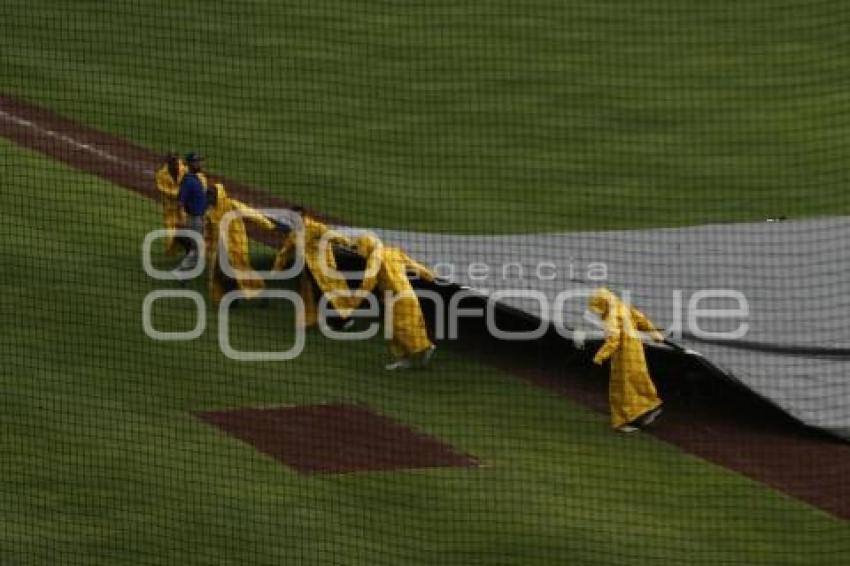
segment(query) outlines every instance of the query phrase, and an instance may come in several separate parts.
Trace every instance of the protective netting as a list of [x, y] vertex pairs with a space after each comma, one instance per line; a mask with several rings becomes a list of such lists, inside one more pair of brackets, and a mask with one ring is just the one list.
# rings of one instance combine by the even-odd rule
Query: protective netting
[[203, 1], [6, 2], [0, 12], [0, 154], [3, 252], [0, 324], [4, 392], [0, 399], [0, 563], [5, 564], [719, 564], [841, 564], [850, 557], [850, 357], [850, 201], [846, 193], [850, 7], [839, 1], [573, 2]]

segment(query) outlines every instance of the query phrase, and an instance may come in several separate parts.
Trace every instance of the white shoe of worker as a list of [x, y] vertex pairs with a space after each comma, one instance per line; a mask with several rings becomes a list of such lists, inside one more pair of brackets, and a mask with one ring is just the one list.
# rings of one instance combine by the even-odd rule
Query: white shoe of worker
[[436, 350], [436, 346], [432, 344], [422, 353], [419, 361], [419, 365], [423, 367], [428, 365], [432, 358]]
[[198, 254], [196, 250], [192, 250], [186, 254], [176, 269], [180, 271], [186, 271], [194, 269], [196, 267], [198, 259]]
[[403, 369], [408, 369], [413, 367], [413, 363], [409, 358], [405, 357], [397, 360], [386, 365], [385, 368], [388, 371], [393, 371]]
[[621, 426], [616, 429], [618, 432], [625, 433], [634, 433], [639, 431], [640, 429], [636, 427], [627, 424]]
[[654, 422], [662, 412], [662, 408], [658, 407], [642, 416], [638, 419], [638, 424], [642, 427], [648, 426]]

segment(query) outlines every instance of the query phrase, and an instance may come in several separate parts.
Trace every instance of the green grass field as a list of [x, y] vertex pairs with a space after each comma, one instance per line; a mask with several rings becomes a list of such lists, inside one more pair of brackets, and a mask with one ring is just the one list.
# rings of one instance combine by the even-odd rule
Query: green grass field
[[840, 0], [803, 3], [789, 0], [710, 0], [685, 6], [680, 0], [647, 0], [627, 5], [620, 1], [430, 2], [420, 4], [331, 0], [279, 3], [256, 0], [236, 4], [201, 2], [79, 2], [7, 0], [3, 8], [0, 88], [155, 149], [199, 148], [208, 154], [210, 168], [359, 224], [406, 229], [493, 233], [657, 226], [848, 213], [846, 141], [850, 132], [850, 101], [841, 87], [850, 71], [846, 37], [850, 12]]
[[[0, 410], [2, 454], [0, 465], [0, 560], [3, 564], [264, 563], [287, 564], [676, 564], [833, 564], [846, 547], [847, 527], [843, 522], [735, 474], [683, 454], [649, 436], [625, 437], [609, 433], [604, 415], [592, 413], [546, 391], [443, 350], [430, 371], [399, 375], [380, 370], [385, 353], [380, 340], [355, 344], [333, 342], [311, 332], [305, 354], [291, 363], [231, 363], [219, 352], [215, 337], [215, 313], [210, 309], [211, 329], [192, 344], [155, 342], [145, 336], [140, 320], [144, 295], [166, 284], [148, 279], [141, 269], [140, 246], [146, 231], [159, 224], [155, 203], [0, 140], [0, 154], [6, 175], [0, 205], [6, 213], [0, 289], [5, 299], [0, 310], [0, 357], [4, 370]], [[480, 457], [486, 467], [304, 477], [191, 417], [191, 410], [357, 400]], [[291, 313], [279, 305], [265, 309], [253, 306], [237, 311], [232, 329], [241, 347], [258, 348], [291, 343]], [[153, 311], [159, 329], [181, 330], [193, 325], [187, 302], [165, 302]]]
[[[4, 383], [0, 406], [0, 564], [706, 564], [838, 564], [849, 548], [847, 523], [736, 474], [690, 456], [647, 435], [624, 437], [610, 433], [605, 416], [443, 348], [429, 371], [398, 375], [382, 371], [386, 352], [380, 339], [351, 345], [308, 334], [306, 353], [290, 363], [239, 363], [227, 360], [217, 346], [215, 309], [207, 309], [210, 328], [194, 343], [154, 342], [142, 330], [142, 302], [148, 292], [170, 286], [146, 277], [139, 257], [143, 237], [161, 223], [156, 203], [0, 140], [1, 206], [0, 355]], [[847, 37], [850, 10], [837, 0], [801, 3], [789, 0], [624, 1], [356, 2], [339, 0], [218, 2], [5, 0], [0, 15], [0, 94], [15, 95], [153, 149], [202, 150], [212, 170], [363, 226], [462, 233], [503, 233], [651, 227], [850, 213], [846, 149], [850, 126], [850, 99], [842, 88], [850, 71]], [[193, 411], [329, 401], [360, 402], [480, 458], [484, 467], [305, 477], [192, 417]], [[286, 348], [293, 339], [288, 308], [248, 306], [234, 313], [232, 333], [243, 349]], [[188, 302], [159, 302], [153, 316], [160, 329], [185, 330], [195, 322]], [[257, 247], [258, 262], [269, 261], [268, 251]], [[203, 280], [188, 285], [206, 295]]]

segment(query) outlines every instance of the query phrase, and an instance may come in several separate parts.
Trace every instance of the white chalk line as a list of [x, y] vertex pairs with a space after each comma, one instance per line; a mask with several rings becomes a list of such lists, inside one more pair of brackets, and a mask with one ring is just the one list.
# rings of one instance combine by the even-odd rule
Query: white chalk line
[[61, 132], [57, 132], [21, 117], [0, 109], [0, 118], [19, 126], [31, 129], [40, 134], [60, 141], [78, 149], [89, 153], [107, 161], [114, 163], [122, 163], [147, 175], [155, 175], [154, 170], [138, 162], [134, 163], [123, 160], [117, 156], [103, 149], [81, 141]]

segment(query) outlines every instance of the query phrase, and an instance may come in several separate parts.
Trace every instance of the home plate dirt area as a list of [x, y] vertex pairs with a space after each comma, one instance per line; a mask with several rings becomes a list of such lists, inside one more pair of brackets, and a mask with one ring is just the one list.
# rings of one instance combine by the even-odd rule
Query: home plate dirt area
[[239, 408], [225, 411], [197, 412], [196, 416], [303, 474], [326, 474], [445, 467], [474, 467], [480, 465], [477, 460], [424, 433], [416, 431], [393, 419], [379, 414], [364, 406], [352, 404], [321, 404], [267, 408]]

